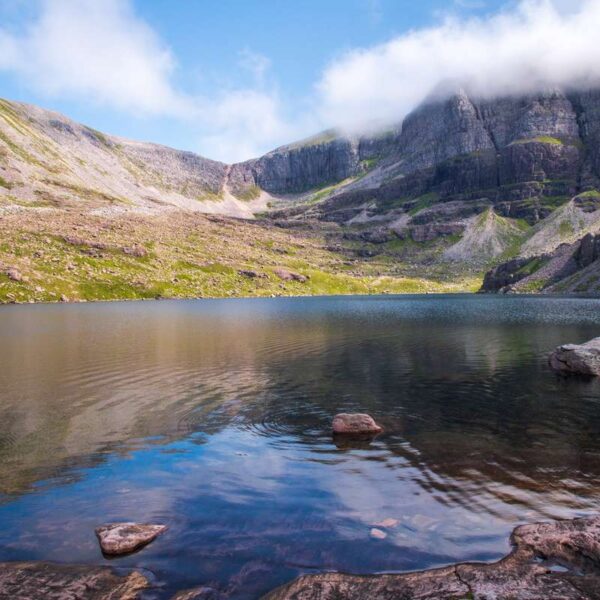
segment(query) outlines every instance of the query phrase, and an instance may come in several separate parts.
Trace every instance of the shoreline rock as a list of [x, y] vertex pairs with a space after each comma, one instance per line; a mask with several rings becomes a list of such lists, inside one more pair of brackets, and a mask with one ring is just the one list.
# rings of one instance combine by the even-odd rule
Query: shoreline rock
[[89, 600], [136, 600], [141, 592], [151, 586], [149, 580], [138, 571], [133, 570], [126, 574], [118, 574], [111, 567], [82, 565], [68, 565], [29, 561], [27, 562], [12, 562], [0, 563], [0, 598], [15, 600], [31, 600], [37, 598], [48, 600], [63, 600], [79, 598]]
[[550, 366], [556, 371], [562, 373], [570, 373], [591, 376], [600, 376], [600, 337], [580, 345], [572, 344], [563, 345], [558, 347], [550, 354], [549, 361]]
[[384, 431], [374, 420], [370, 415], [359, 413], [339, 413], [333, 418], [332, 426], [334, 434], [343, 435], [374, 435]]
[[114, 556], [131, 553], [147, 545], [167, 529], [165, 525], [149, 524], [142, 524], [128, 522], [124, 523], [117, 523], [107, 524], [100, 527], [96, 528], [95, 532], [100, 544], [103, 554]]
[[368, 600], [372, 598], [391, 598], [418, 600], [454, 600], [461, 598], [496, 600], [600, 600], [600, 516], [573, 520], [518, 526], [511, 535], [512, 553], [495, 563], [462, 563], [442, 568], [396, 575], [390, 574], [364, 576], [329, 573], [302, 576], [264, 596], [264, 600]]

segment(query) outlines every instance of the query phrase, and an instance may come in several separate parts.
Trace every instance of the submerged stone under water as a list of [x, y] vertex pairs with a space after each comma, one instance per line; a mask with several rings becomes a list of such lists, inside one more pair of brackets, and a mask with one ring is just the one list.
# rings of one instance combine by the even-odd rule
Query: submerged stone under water
[[[0, 318], [0, 561], [49, 560], [72, 564], [107, 565], [152, 572], [153, 598], [170, 598], [175, 591], [202, 585], [230, 598], [256, 598], [298, 576], [332, 570], [358, 574], [431, 568], [469, 560], [496, 560], [507, 554], [510, 530], [521, 523], [594, 514], [600, 507], [600, 381], [557, 377], [546, 363], [549, 351], [566, 342], [581, 343], [600, 335], [600, 301], [594, 299], [448, 296], [199, 301], [3, 307]], [[168, 531], [137, 553], [111, 561], [103, 557], [93, 530], [105, 522], [165, 523]], [[332, 417], [338, 413], [369, 413], [384, 430], [376, 439], [338, 440], [331, 436]], [[387, 535], [371, 538], [374, 527]]]

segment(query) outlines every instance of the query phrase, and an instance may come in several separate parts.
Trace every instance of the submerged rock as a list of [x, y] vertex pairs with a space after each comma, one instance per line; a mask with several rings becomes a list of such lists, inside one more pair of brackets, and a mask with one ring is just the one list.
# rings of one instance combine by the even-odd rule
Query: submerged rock
[[564, 373], [573, 373], [591, 376], [600, 376], [600, 337], [581, 345], [569, 344], [558, 347], [549, 357], [549, 363], [554, 370]]
[[373, 539], [382, 540], [387, 538], [387, 533], [380, 529], [376, 528], [372, 528], [370, 531], [370, 537]]
[[332, 427], [335, 434], [365, 435], [381, 433], [382, 429], [369, 414], [356, 413], [352, 414], [348, 413], [341, 413], [334, 416]]
[[116, 523], [109, 524], [96, 528], [95, 532], [98, 538], [103, 553], [109, 555], [120, 555], [132, 552], [148, 544], [167, 529], [165, 525], [127, 523]]
[[517, 527], [511, 536], [512, 552], [502, 560], [491, 564], [465, 563], [439, 569], [395, 575], [360, 576], [331, 573], [303, 576], [275, 590], [266, 596], [264, 600], [329, 600], [385, 598], [420, 600], [453, 600], [457, 598], [531, 600], [596, 600], [600, 598], [600, 516], [550, 523], [541, 523]]
[[41, 562], [10, 562], [0, 564], [0, 598], [15, 600], [30, 600], [38, 598], [48, 600], [73, 600], [77, 599], [94, 600], [137, 600], [141, 591], [149, 587], [149, 582], [138, 570], [125, 574], [116, 574], [110, 567], [63, 565]]
[[386, 518], [379, 522], [375, 523], [374, 522], [374, 526], [378, 528], [384, 528], [384, 529], [397, 527], [396, 526], [400, 523], [397, 519], [391, 518]]

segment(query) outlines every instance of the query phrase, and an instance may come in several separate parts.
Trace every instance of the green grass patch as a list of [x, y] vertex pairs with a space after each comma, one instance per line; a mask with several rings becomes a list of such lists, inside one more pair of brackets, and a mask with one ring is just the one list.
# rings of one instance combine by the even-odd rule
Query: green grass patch
[[414, 216], [422, 210], [431, 206], [436, 203], [439, 199], [439, 194], [436, 192], [431, 192], [415, 199], [415, 204], [411, 208], [408, 213], [410, 216]]
[[540, 143], [560, 146], [564, 145], [564, 142], [558, 138], [550, 136], [538, 136], [531, 138], [525, 138], [513, 141], [510, 145], [516, 145], [534, 143]]

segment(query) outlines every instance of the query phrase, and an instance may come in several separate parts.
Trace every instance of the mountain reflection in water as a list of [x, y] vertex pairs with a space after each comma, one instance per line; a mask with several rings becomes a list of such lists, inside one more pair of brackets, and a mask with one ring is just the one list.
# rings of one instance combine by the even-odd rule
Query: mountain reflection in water
[[[170, 531], [142, 552], [120, 560], [118, 565], [147, 567], [156, 574], [162, 598], [177, 589], [206, 583], [235, 598], [253, 598], [305, 571], [332, 569], [358, 573], [423, 568], [466, 559], [492, 559], [505, 554], [508, 533], [517, 522], [586, 514], [598, 510], [600, 481], [600, 386], [597, 381], [558, 378], [546, 367], [547, 352], [562, 342], [581, 342], [600, 335], [600, 301], [590, 299], [446, 296], [414, 297], [243, 300], [4, 307], [0, 317], [0, 559], [42, 559], [103, 564], [92, 530], [97, 524], [114, 520], [151, 520], [170, 524]], [[370, 412], [386, 431], [370, 443], [335, 444], [330, 434], [331, 417], [341, 411]], [[400, 521], [384, 541], [369, 540], [370, 525], [389, 516]]]

